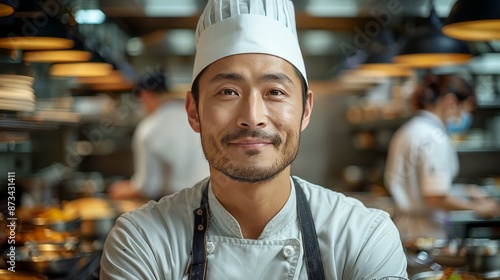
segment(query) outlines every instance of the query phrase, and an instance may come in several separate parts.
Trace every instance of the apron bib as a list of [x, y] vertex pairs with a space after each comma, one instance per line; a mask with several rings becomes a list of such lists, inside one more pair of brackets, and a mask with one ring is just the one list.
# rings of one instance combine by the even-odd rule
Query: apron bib
[[[300, 242], [295, 239], [280, 240], [276, 241], [238, 239], [234, 238], [214, 237], [207, 241], [206, 234], [209, 224], [208, 182], [204, 189], [199, 208], [194, 210], [194, 229], [192, 253], [189, 274], [189, 280], [205, 280], [209, 274], [221, 275], [213, 271], [207, 273], [207, 262], [219, 254], [229, 260], [228, 256], [233, 256], [232, 261], [219, 268], [224, 271], [223, 275], [227, 275], [227, 279], [244, 279], [249, 276], [253, 279], [275, 279], [276, 275], [284, 275], [278, 279], [291, 279], [295, 273], [292, 268], [296, 267], [298, 260]], [[314, 222], [308, 202], [302, 189], [296, 179], [292, 177], [297, 197], [297, 211], [302, 240], [308, 279], [313, 280], [321, 280], [325, 279]], [[244, 256], [247, 250], [259, 250], [258, 258], [249, 260], [243, 259], [239, 260], [237, 256]], [[257, 271], [263, 275], [256, 275]], [[275, 277], [266, 277], [270, 275]]]
[[239, 279], [243, 280], [266, 279], [285, 279], [290, 280], [294, 278], [299, 260], [300, 250], [300, 242], [298, 239], [276, 240], [271, 241], [261, 240], [249, 240], [236, 238], [218, 237], [209, 237], [207, 244], [208, 263], [215, 259], [222, 260], [221, 265], [212, 265], [206, 270], [206, 279], [221, 279], [220, 275], [224, 275], [224, 279]]

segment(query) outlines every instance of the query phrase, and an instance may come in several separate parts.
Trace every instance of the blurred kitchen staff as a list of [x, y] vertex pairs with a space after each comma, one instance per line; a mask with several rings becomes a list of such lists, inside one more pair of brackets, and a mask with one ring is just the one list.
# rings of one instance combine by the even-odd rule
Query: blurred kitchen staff
[[396, 202], [398, 210], [394, 220], [404, 241], [410, 243], [421, 237], [447, 238], [450, 233], [449, 228], [446, 223], [448, 210], [473, 210], [478, 216], [489, 218], [500, 215], [500, 207], [497, 201], [483, 196], [474, 189], [470, 202], [450, 195], [453, 179], [458, 174], [459, 168], [458, 156], [449, 135], [449, 130], [455, 133], [465, 131], [471, 123], [471, 112], [476, 108], [475, 90], [463, 79], [456, 75], [433, 75], [429, 74], [413, 94], [412, 99], [414, 107], [420, 111], [413, 118], [396, 131], [390, 143], [385, 173], [386, 184]]
[[132, 148], [134, 163], [134, 173], [131, 180], [119, 181], [110, 186], [108, 192], [110, 197], [114, 199], [123, 199], [140, 198], [156, 200], [163, 196], [174, 193], [186, 187], [190, 187], [195, 183], [209, 175], [208, 163], [203, 154], [199, 135], [192, 130], [188, 122], [183, 100], [177, 98], [169, 91], [167, 78], [162, 71], [146, 73], [139, 81], [134, 89], [134, 93], [138, 95], [147, 115], [139, 124], [135, 130], [132, 142]]
[[199, 22], [196, 32], [197, 49], [194, 67], [192, 90], [187, 93], [186, 107], [191, 127], [201, 134], [203, 150], [210, 164], [210, 178], [201, 181], [193, 187], [148, 204], [119, 218], [107, 238], [101, 262], [101, 279], [377, 279], [388, 276], [407, 277], [405, 257], [397, 229], [387, 213], [377, 209], [369, 209], [356, 200], [290, 175], [290, 167], [297, 154], [301, 133], [309, 124], [313, 103], [313, 93], [308, 89], [306, 72], [296, 33], [293, 2], [286, 0], [209, 0]]

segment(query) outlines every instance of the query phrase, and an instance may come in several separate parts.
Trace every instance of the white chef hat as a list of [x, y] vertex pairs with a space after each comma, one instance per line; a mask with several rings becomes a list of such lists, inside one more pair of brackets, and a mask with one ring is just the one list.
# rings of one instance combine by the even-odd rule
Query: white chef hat
[[291, 0], [209, 0], [198, 22], [195, 38], [197, 48], [194, 65], [192, 81], [194, 81], [201, 71], [210, 64], [220, 59], [231, 55], [249, 53], [260, 53], [273, 55], [286, 60], [297, 68], [307, 82], [306, 71], [297, 36], [295, 22], [294, 6]]

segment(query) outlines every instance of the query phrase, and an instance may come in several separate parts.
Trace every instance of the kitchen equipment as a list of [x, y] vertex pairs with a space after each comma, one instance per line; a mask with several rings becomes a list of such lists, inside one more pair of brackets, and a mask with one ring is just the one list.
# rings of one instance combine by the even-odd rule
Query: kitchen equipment
[[432, 257], [434, 261], [442, 266], [447, 267], [453, 267], [455, 268], [464, 266], [466, 264], [466, 260], [464, 255], [462, 255], [452, 254], [442, 249], [434, 249], [432, 252]]
[[48, 277], [44, 275], [36, 273], [29, 272], [16, 270], [15, 272], [12, 272], [6, 269], [0, 269], [0, 279], [5, 280], [48, 280]]
[[429, 250], [433, 260], [437, 263], [444, 267], [450, 267], [455, 268], [462, 267], [466, 264], [465, 255], [465, 250], [463, 247], [463, 241], [460, 239], [438, 239], [433, 242], [433, 249]]
[[72, 200], [84, 197], [90, 197], [98, 195], [103, 194], [105, 190], [105, 182], [103, 176], [98, 172], [73, 172], [71, 176], [62, 182], [63, 187], [62, 190], [62, 199]]
[[63, 246], [56, 244], [37, 244], [35, 245], [29, 245], [18, 247], [16, 250], [16, 269], [25, 270], [51, 275], [62, 275], [66, 274], [77, 266], [79, 259], [80, 261], [81, 255], [77, 252], [66, 250]]
[[54, 163], [19, 181], [20, 186], [24, 192], [25, 199], [30, 201], [31, 207], [46, 207], [59, 204], [59, 192], [58, 187], [62, 179], [66, 176], [67, 168], [63, 165], [59, 163]]
[[58, 196], [56, 196], [56, 184], [47, 181], [40, 178], [27, 178], [21, 180], [21, 186], [24, 192], [24, 196], [29, 196], [29, 200], [33, 206], [37, 207], [40, 206], [45, 206], [54, 204], [54, 198]]
[[[16, 177], [21, 178], [31, 173], [32, 163], [32, 159], [31, 155], [32, 149], [32, 142], [28, 133], [20, 131], [7, 131], [2, 128], [0, 131], [0, 170], [1, 174], [6, 174], [9, 172], [16, 171]], [[13, 117], [13, 115], [9, 116], [3, 113], [0, 119], [0, 126], [6, 126]]]
[[30, 76], [20, 75], [0, 74], [0, 109], [4, 110], [25, 111], [33, 111], [35, 108], [35, 96], [33, 86], [34, 78]]
[[63, 211], [63, 210], [57, 207], [35, 208], [24, 208], [20, 207], [17, 212], [19, 225], [17, 228], [16, 244], [21, 245], [26, 242], [47, 243], [79, 243], [79, 233], [81, 221], [76, 212]]
[[482, 242], [475, 242], [475, 243], [466, 245], [466, 258], [468, 270], [472, 272], [485, 272], [500, 271], [500, 240], [485, 240]]
[[114, 225], [115, 221], [117, 217], [115, 216], [107, 216], [109, 217], [104, 217], [88, 218], [82, 219], [82, 223], [80, 229], [80, 235], [83, 240], [94, 240], [96, 239], [104, 241], [104, 240], [111, 229]]
[[25, 229], [36, 227], [42, 227], [51, 229], [58, 232], [67, 232], [72, 233], [78, 230], [80, 226], [81, 222], [81, 218], [76, 218], [72, 220], [68, 221], [48, 221], [42, 218], [37, 217], [22, 222], [22, 226], [24, 230]]
[[68, 211], [73, 208], [79, 215], [81, 219], [80, 232], [80, 236], [82, 239], [87, 241], [96, 239], [103, 240], [105, 239], [108, 233], [114, 225], [115, 221], [119, 214], [112, 202], [105, 198], [93, 197], [89, 197], [85, 198], [81, 198], [66, 202], [63, 207]]
[[16, 235], [16, 245], [39, 244], [43, 244], [47, 243], [67, 245], [74, 244], [71, 246], [76, 246], [76, 244], [79, 244], [80, 240], [78, 235], [70, 235], [65, 232], [59, 232], [44, 228], [37, 228], [33, 230], [19, 230]]
[[98, 279], [100, 268], [100, 260], [102, 253], [102, 243], [94, 241], [90, 243], [85, 242], [79, 243], [79, 251], [82, 256], [82, 260], [80, 262], [80, 267], [78, 270], [74, 270], [65, 276], [65, 279], [88, 279], [86, 280], [94, 279]]
[[[442, 271], [427, 271], [429, 272], [424, 272], [418, 273], [414, 275], [409, 279], [411, 280], [440, 280], [443, 276], [444, 272]], [[500, 273], [496, 272], [479, 274], [477, 273], [471, 273], [462, 271], [458, 271], [454, 273], [456, 273], [461, 276], [462, 276], [466, 273], [471, 276], [478, 277], [475, 279], [488, 280], [500, 280]], [[469, 278], [465, 278], [463, 279], [467, 279]]]
[[424, 251], [421, 251], [417, 253], [413, 253], [407, 252], [406, 257], [407, 255], [407, 262], [409, 267], [417, 267], [422, 266], [433, 271], [441, 271], [442, 269], [441, 265], [435, 262], [432, 258], [428, 253]]

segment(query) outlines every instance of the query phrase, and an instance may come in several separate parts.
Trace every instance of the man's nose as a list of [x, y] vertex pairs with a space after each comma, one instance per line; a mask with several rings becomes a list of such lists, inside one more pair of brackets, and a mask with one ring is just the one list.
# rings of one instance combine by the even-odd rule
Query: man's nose
[[267, 110], [265, 102], [260, 94], [251, 94], [242, 98], [239, 108], [238, 119], [238, 125], [243, 128], [252, 129], [262, 128], [266, 126], [267, 123], [266, 118], [266, 114]]

